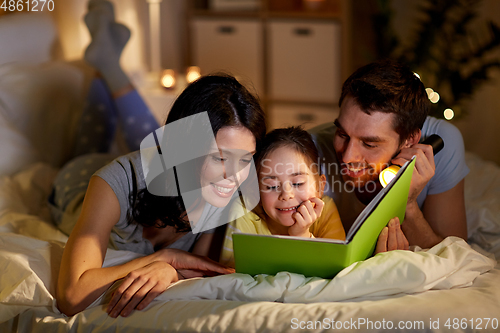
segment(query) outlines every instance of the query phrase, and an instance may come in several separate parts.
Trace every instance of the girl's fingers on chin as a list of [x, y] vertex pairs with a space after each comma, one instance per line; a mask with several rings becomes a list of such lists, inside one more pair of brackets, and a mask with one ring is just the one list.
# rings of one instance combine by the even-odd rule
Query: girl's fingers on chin
[[304, 208], [303, 216], [305, 217], [307, 216], [309, 217], [307, 218], [312, 218], [313, 222], [315, 219], [314, 217], [315, 213], [315, 209], [310, 201], [307, 201], [307, 203]]
[[[294, 213], [294, 215], [295, 223], [299, 225], [303, 225], [304, 223], [304, 214], [306, 213], [299, 212], [301, 213], [298, 212]], [[299, 209], [301, 208], [300, 206]]]
[[315, 207], [313, 208], [316, 208], [321, 207], [321, 209], [324, 205], [324, 203], [322, 199], [317, 197], [313, 197], [311, 200], [313, 203], [314, 201]]
[[301, 208], [300, 213], [300, 221], [302, 222], [306, 222], [304, 221], [308, 220], [311, 215], [311, 213], [307, 207], [303, 207], [303, 209], [301, 205], [302, 210]]
[[306, 203], [306, 207], [310, 213], [314, 212], [315, 207], [317, 206], [316, 203], [313, 202], [309, 200]]

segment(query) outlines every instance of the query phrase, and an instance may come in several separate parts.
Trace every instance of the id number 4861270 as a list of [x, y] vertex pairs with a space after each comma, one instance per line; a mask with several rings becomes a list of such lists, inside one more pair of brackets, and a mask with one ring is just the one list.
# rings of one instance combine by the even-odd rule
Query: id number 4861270
[[52, 0], [4, 0], [1, 2], [0, 9], [6, 12], [21, 12], [23, 11], [32, 12], [53, 11], [55, 6], [54, 1]]
[[471, 328], [476, 330], [489, 329], [495, 329], [495, 330], [499, 328], [499, 322], [497, 318], [477, 318], [473, 319], [461, 318], [462, 319], [456, 318], [448, 318], [444, 325], [447, 329], [462, 329]]

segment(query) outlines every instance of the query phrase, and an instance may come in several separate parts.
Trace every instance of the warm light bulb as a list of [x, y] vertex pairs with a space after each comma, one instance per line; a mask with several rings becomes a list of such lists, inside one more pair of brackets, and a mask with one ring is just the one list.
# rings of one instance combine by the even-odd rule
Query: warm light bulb
[[200, 68], [197, 66], [189, 66], [187, 70], [186, 79], [188, 83], [191, 83], [196, 80], [201, 76], [200, 72]]
[[165, 88], [172, 88], [174, 87], [176, 82], [175, 75], [175, 71], [170, 69], [166, 69], [168, 70], [164, 70], [162, 74], [161, 83]]
[[454, 118], [454, 111], [451, 109], [449, 108], [444, 110], [443, 114], [446, 120], [450, 120]]
[[385, 169], [380, 172], [379, 178], [380, 182], [384, 188], [393, 180], [400, 168], [398, 165], [391, 165]]
[[434, 92], [435, 91], [431, 88], [429, 87], [425, 89], [426, 92], [429, 99], [431, 98], [431, 96]]
[[440, 97], [440, 96], [437, 92], [433, 92], [429, 98], [432, 103], [437, 103], [439, 101]]

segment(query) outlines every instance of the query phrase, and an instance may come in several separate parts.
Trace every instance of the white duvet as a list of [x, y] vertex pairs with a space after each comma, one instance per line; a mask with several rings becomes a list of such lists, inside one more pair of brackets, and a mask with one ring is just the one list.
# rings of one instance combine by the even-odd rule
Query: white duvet
[[[356, 263], [340, 272], [334, 279], [330, 280], [284, 272], [275, 276], [238, 274], [182, 281], [172, 286], [156, 299], [155, 304], [172, 300], [201, 300], [264, 301], [291, 303], [309, 303], [371, 299], [376, 296], [419, 293], [432, 289], [450, 289], [470, 286], [479, 275], [494, 268], [497, 263], [492, 257], [480, 253], [459, 238], [449, 237], [431, 249], [424, 251], [396, 251], [381, 254], [362, 262]], [[47, 221], [48, 213], [44, 203], [56, 170], [39, 162], [23, 172], [11, 177], [5, 177], [0, 180], [0, 295], [0, 322], [8, 320], [30, 308], [39, 307], [56, 316], [60, 316], [54, 299], [55, 281], [66, 237]], [[108, 250], [105, 266], [115, 265], [136, 258], [136, 254], [123, 251]], [[105, 303], [111, 289], [91, 306]]]
[[275, 301], [289, 303], [307, 303], [341, 301], [370, 296], [384, 296], [405, 293], [415, 293], [433, 289], [450, 289], [471, 285], [477, 276], [493, 268], [497, 262], [475, 251], [464, 241], [458, 238], [450, 237], [426, 252], [395, 251], [378, 255], [365, 261], [356, 263], [343, 270], [332, 280], [285, 272], [280, 272], [276, 276], [258, 275], [254, 277], [246, 274], [234, 274], [206, 279], [192, 279], [178, 283], [159, 296], [158, 300], [185, 299], [219, 299], [249, 301]]

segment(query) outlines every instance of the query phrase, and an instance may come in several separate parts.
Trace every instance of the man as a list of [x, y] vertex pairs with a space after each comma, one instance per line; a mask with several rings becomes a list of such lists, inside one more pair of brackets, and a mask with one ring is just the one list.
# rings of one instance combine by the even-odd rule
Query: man
[[[345, 81], [339, 102], [340, 114], [333, 124], [324, 124], [310, 130], [321, 155], [320, 164], [329, 184], [325, 194], [332, 196], [338, 207], [341, 218], [347, 231], [363, 207], [382, 189], [378, 181], [379, 173], [390, 164], [402, 165], [416, 155], [416, 164], [411, 184], [405, 216], [402, 228], [411, 245], [418, 245], [424, 248], [433, 246], [448, 236], [456, 236], [467, 239], [467, 231], [464, 198], [464, 177], [469, 171], [465, 163], [463, 142], [460, 132], [452, 124], [428, 116], [430, 104], [424, 86], [418, 77], [407, 67], [390, 60], [386, 60], [367, 65], [357, 70]], [[437, 134], [443, 138], [445, 148], [434, 157], [431, 146], [418, 143], [432, 134]]]

